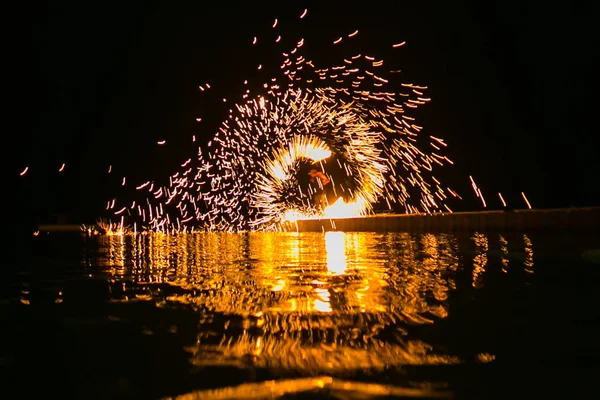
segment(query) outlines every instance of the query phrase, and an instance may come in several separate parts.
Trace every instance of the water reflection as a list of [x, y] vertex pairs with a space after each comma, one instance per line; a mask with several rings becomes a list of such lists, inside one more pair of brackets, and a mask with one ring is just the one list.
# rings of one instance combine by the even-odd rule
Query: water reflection
[[[199, 329], [196, 345], [189, 350], [196, 365], [229, 365], [302, 370], [317, 374], [361, 368], [381, 368], [402, 364], [455, 363], [459, 358], [434, 348], [410, 332], [412, 327], [431, 324], [448, 317], [451, 293], [456, 289], [456, 276], [462, 267], [458, 239], [451, 235], [393, 233], [389, 234], [328, 232], [324, 233], [203, 233], [172, 235], [158, 234], [98, 237], [100, 258], [87, 261], [99, 264], [111, 277], [111, 295], [114, 301], [154, 301], [158, 307], [188, 306], [198, 311]], [[488, 262], [490, 244], [487, 235], [477, 233], [471, 238], [475, 244], [471, 286], [482, 287]], [[533, 270], [531, 243], [526, 241], [527, 269]], [[502, 237], [498, 244], [503, 250], [508, 248], [508, 240]]]
[[483, 287], [483, 276], [488, 260], [488, 249], [489, 251], [488, 238], [484, 234], [480, 233], [475, 233], [473, 237], [476, 247], [475, 255], [473, 261], [473, 287], [478, 288]]
[[499, 238], [501, 254], [502, 272], [507, 273], [510, 260], [508, 258], [508, 241], [501, 235], [499, 235]]
[[524, 247], [525, 255], [525, 259], [524, 263], [525, 271], [529, 273], [533, 273], [534, 272], [533, 267], [534, 263], [533, 262], [533, 244], [530, 238], [525, 234], [523, 234], [523, 240], [525, 244], [525, 249]]
[[347, 235], [343, 232], [327, 232], [325, 234], [324, 233], [327, 257], [327, 267], [330, 272], [334, 274], [343, 274], [347, 267], [347, 258], [346, 253], [352, 251], [357, 259], [358, 256], [357, 251], [357, 241], [349, 235]]

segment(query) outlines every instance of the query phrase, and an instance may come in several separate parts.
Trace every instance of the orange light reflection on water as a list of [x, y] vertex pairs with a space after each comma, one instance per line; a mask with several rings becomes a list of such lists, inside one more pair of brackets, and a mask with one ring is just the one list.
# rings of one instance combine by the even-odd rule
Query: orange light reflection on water
[[[456, 287], [455, 277], [461, 268], [458, 241], [454, 236], [442, 234], [411, 235], [406, 233], [385, 234], [332, 232], [322, 233], [254, 233], [242, 234], [219, 233], [110, 235], [98, 237], [103, 265], [121, 291], [113, 290], [114, 301], [154, 301], [157, 307], [188, 306], [196, 310], [200, 321], [197, 344], [188, 349], [195, 365], [244, 365], [249, 362], [258, 367], [309, 370], [312, 374], [359, 368], [380, 368], [405, 364], [431, 364], [460, 362], [454, 355], [446, 354], [409, 335], [409, 326], [435, 324], [436, 320], [447, 318], [449, 314], [449, 298]], [[478, 232], [473, 238], [475, 245], [473, 260], [473, 287], [481, 287], [488, 262], [489, 238]], [[527, 263], [532, 262], [530, 244], [526, 244]], [[507, 248], [507, 238], [496, 245]]]

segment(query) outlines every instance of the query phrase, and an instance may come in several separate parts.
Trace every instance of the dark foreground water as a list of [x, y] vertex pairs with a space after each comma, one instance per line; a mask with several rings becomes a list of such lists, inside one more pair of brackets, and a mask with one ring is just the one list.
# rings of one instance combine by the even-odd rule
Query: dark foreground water
[[5, 248], [4, 253], [17, 253], [17, 263], [8, 262], [0, 278], [1, 339], [0, 344], [0, 387], [6, 398], [157, 398], [181, 396], [186, 399], [315, 398], [351, 399], [356, 398], [571, 398], [594, 392], [600, 358], [600, 245], [597, 236], [569, 232], [541, 233], [389, 234], [332, 232], [299, 234], [285, 233], [154, 235], [84, 237], [76, 234], [43, 234], [16, 248]]

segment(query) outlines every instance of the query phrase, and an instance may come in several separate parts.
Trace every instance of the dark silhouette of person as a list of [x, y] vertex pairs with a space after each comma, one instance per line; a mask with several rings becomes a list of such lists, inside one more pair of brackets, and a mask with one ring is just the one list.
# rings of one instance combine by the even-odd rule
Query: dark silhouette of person
[[309, 173], [311, 183], [317, 182], [318, 186], [317, 185], [316, 191], [313, 197], [313, 206], [321, 211], [326, 207], [331, 204], [335, 201], [335, 193], [333, 188], [333, 184], [330, 178], [324, 174], [324, 173], [313, 168]]

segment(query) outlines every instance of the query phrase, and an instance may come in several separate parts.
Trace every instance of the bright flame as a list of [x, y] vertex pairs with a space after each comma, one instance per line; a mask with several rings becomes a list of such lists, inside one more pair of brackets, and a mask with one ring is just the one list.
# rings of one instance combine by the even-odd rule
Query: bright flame
[[363, 215], [366, 207], [366, 203], [363, 199], [359, 199], [353, 202], [345, 203], [340, 196], [334, 203], [329, 206], [325, 208], [323, 215], [327, 218], [349, 218], [361, 216]]
[[331, 151], [323, 147], [325, 145], [321, 143], [318, 147], [314, 147], [314, 145], [311, 145], [307, 146], [306, 151], [307, 157], [311, 159], [315, 162], [317, 162], [328, 158], [332, 155]]
[[297, 220], [305, 218], [305, 216], [301, 213], [295, 210], [287, 210], [283, 217], [284, 222], [285, 221], [292, 222], [296, 222]]
[[281, 219], [284, 221], [293, 223], [299, 220], [305, 220], [325, 218], [333, 218], [337, 219], [346, 218], [351, 218], [363, 216], [368, 207], [368, 203], [364, 198], [360, 197], [356, 201], [345, 203], [341, 197], [332, 204], [325, 208], [322, 215], [308, 215], [296, 210], [287, 210]]
[[295, 136], [288, 149], [276, 154], [274, 158], [267, 161], [267, 170], [271, 175], [279, 180], [284, 180], [288, 178], [289, 172], [289, 167], [296, 160], [304, 158], [310, 159], [314, 162], [318, 162], [331, 156], [332, 152], [328, 149], [326, 144], [317, 138]]

